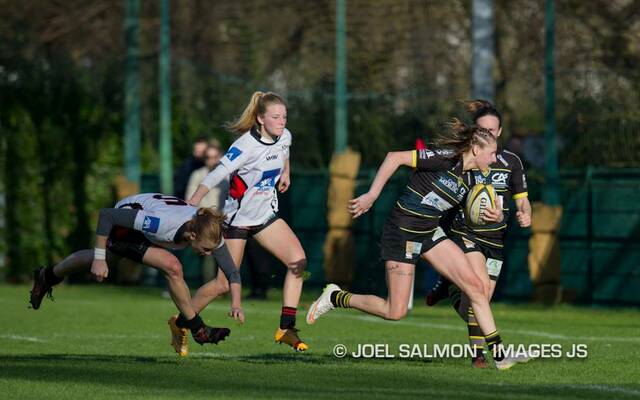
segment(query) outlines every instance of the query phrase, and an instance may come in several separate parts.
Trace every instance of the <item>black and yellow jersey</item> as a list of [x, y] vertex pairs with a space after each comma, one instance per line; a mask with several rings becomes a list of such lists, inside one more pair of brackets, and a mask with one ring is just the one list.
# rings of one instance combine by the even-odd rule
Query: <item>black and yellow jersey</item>
[[496, 156], [497, 161], [485, 172], [475, 169], [463, 175], [464, 182], [470, 187], [479, 183], [492, 184], [496, 191], [498, 204], [502, 204], [504, 216], [503, 223], [491, 223], [480, 226], [469, 226], [466, 221], [462, 206], [454, 219], [451, 231], [473, 240], [493, 247], [502, 248], [505, 231], [510, 210], [509, 208], [510, 198], [516, 199], [528, 196], [526, 180], [522, 163], [517, 155], [507, 150], [500, 150]]
[[439, 219], [443, 213], [459, 204], [468, 192], [469, 187], [463, 180], [463, 164], [462, 159], [458, 157], [450, 150], [438, 149], [426, 149], [413, 151], [413, 167], [417, 169], [410, 175], [407, 186], [396, 202], [388, 220], [403, 230], [414, 233], [426, 233], [437, 227]]

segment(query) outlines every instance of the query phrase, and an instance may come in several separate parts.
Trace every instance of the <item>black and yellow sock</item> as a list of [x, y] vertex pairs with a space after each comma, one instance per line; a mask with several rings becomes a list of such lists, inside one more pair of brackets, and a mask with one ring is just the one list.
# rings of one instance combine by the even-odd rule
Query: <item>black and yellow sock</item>
[[[453, 285], [449, 289], [448, 293], [450, 301], [454, 309], [460, 314], [459, 310], [460, 305], [462, 300], [462, 292], [457, 286]], [[465, 315], [461, 315], [465, 320]]]
[[341, 290], [339, 291], [335, 291], [331, 293], [331, 302], [335, 307], [342, 308], [351, 308], [350, 303], [351, 298], [353, 294], [347, 291]]
[[280, 329], [289, 329], [295, 327], [297, 308], [283, 306], [281, 311], [280, 324]]
[[204, 323], [201, 318], [197, 313], [195, 317], [188, 321], [181, 313], [176, 320], [176, 325], [180, 328], [185, 328], [191, 330], [192, 334], [196, 334], [204, 325]]
[[478, 324], [473, 311], [470, 306], [468, 309], [468, 319], [467, 324], [468, 328], [469, 342], [472, 347], [474, 351], [474, 359], [477, 358], [483, 357], [483, 352], [484, 348], [485, 338]]
[[485, 336], [485, 340], [487, 344], [489, 349], [492, 352], [494, 361], [503, 361], [504, 357], [502, 345], [502, 340], [497, 330]]

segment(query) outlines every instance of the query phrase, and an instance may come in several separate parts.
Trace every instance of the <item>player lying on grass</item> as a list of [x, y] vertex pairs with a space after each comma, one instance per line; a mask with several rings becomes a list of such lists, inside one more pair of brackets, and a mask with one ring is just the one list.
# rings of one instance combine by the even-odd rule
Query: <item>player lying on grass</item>
[[[501, 342], [487, 298], [488, 287], [473, 269], [462, 252], [446, 235], [438, 223], [443, 213], [463, 201], [470, 188], [462, 180], [463, 172], [475, 169], [486, 170], [490, 164], [496, 161], [496, 139], [488, 130], [475, 126], [468, 126], [454, 119], [449, 135], [441, 138], [433, 150], [394, 152], [389, 153], [378, 171], [369, 191], [350, 202], [349, 209], [355, 219], [369, 210], [381, 192], [386, 182], [401, 165], [417, 168], [410, 176], [407, 187], [398, 199], [384, 226], [381, 241], [381, 257], [385, 264], [388, 292], [387, 299], [372, 295], [360, 295], [341, 290], [336, 284], [327, 285], [321, 296], [312, 304], [307, 315], [307, 323], [312, 324], [323, 314], [335, 308], [354, 308], [390, 320], [398, 320], [406, 316], [416, 263], [419, 257], [423, 257], [440, 273], [458, 285], [468, 295], [477, 320], [490, 349], [495, 352], [494, 359], [497, 369], [508, 369], [518, 361], [503, 355]], [[487, 209], [485, 218], [496, 222], [502, 220], [501, 209]]]
[[[89, 269], [99, 283], [109, 275], [109, 265], [114, 265], [123, 258], [155, 268], [163, 272], [167, 279], [170, 294], [180, 314], [172, 320], [177, 331], [172, 333], [186, 339], [186, 329], [190, 330], [193, 338], [199, 344], [219, 342], [229, 335], [230, 329], [207, 326], [193, 309], [189, 290], [184, 280], [181, 262], [167, 249], [178, 249], [190, 246], [197, 254], [205, 256], [213, 254], [219, 266], [231, 284], [231, 317], [243, 322], [244, 316], [241, 306], [241, 287], [240, 274], [230, 255], [222, 236], [222, 222], [225, 216], [209, 209], [194, 207], [177, 198], [160, 194], [139, 194], [122, 199], [113, 208], [101, 209], [96, 231], [95, 249], [80, 250], [70, 255], [55, 266], [37, 268], [34, 272], [34, 282], [30, 297], [31, 307], [38, 310], [46, 293], [51, 297], [52, 287], [59, 283], [67, 276], [76, 272]], [[177, 343], [175, 347], [176, 352], [181, 353], [181, 344]]]
[[[504, 259], [503, 255], [504, 241], [509, 210], [507, 202], [512, 196], [516, 205], [516, 219], [521, 227], [528, 227], [531, 223], [531, 208], [528, 198], [526, 181], [522, 162], [517, 155], [505, 149], [497, 151], [497, 161], [491, 164], [489, 170], [484, 172], [474, 169], [465, 174], [464, 178], [467, 185], [472, 186], [480, 183], [490, 184], [494, 187], [505, 216], [503, 220], [478, 226], [473, 226], [465, 216], [463, 206], [458, 212], [448, 233], [451, 238], [465, 254], [470, 264], [489, 289], [487, 298], [490, 300], [494, 292]], [[452, 285], [446, 278], [440, 277], [427, 295], [427, 305], [432, 306], [445, 297], [449, 296], [455, 310], [468, 325], [469, 342], [477, 350], [471, 364], [477, 368], [486, 368], [488, 365], [481, 351], [484, 347], [484, 339], [469, 304], [469, 298], [456, 285]], [[490, 102], [482, 100], [467, 101], [465, 106], [475, 124], [490, 131], [496, 139], [502, 134], [502, 116]]]

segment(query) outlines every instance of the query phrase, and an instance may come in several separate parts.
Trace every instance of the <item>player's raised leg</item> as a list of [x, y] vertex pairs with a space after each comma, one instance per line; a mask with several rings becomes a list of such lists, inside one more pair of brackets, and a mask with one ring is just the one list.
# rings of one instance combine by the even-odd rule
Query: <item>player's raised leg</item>
[[297, 351], [304, 351], [308, 349], [308, 345], [299, 338], [298, 331], [295, 326], [297, 309], [303, 287], [303, 275], [307, 265], [306, 255], [297, 237], [284, 220], [278, 219], [254, 236], [257, 242], [282, 262], [287, 268], [283, 289], [283, 300], [281, 313], [280, 324], [274, 335], [276, 342], [288, 344]]

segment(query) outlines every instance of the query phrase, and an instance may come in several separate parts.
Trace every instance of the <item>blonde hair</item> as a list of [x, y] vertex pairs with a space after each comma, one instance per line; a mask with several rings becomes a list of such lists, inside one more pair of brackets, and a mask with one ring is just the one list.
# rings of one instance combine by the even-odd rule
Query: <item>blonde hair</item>
[[224, 214], [209, 208], [199, 208], [196, 213], [195, 217], [190, 220], [186, 230], [195, 234], [195, 240], [209, 248], [214, 249], [218, 247], [222, 240], [222, 223], [224, 222], [225, 218]]
[[445, 148], [453, 150], [456, 156], [459, 156], [468, 151], [475, 145], [483, 147], [491, 143], [495, 143], [496, 140], [489, 130], [475, 125], [467, 125], [458, 119], [453, 119], [448, 124], [449, 130], [449, 134], [438, 138], [435, 143], [439, 147]]
[[272, 104], [280, 104], [286, 107], [286, 103], [282, 97], [275, 93], [269, 92], [265, 93], [258, 91], [252, 95], [248, 105], [240, 116], [236, 121], [226, 123], [225, 128], [234, 133], [239, 134], [244, 133], [259, 124], [257, 120], [257, 116], [264, 115], [268, 106]]

